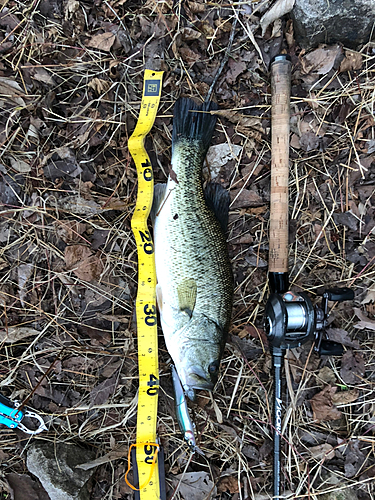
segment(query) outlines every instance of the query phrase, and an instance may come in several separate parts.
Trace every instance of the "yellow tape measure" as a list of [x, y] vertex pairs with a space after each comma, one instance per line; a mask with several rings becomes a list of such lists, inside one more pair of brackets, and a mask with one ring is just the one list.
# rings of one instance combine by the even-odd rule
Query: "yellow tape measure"
[[136, 127], [128, 142], [129, 151], [133, 158], [137, 169], [138, 181], [138, 187], [137, 200], [131, 224], [138, 250], [138, 290], [136, 302], [139, 374], [139, 387], [137, 425], [137, 443], [135, 447], [136, 451], [139, 486], [139, 495], [141, 500], [160, 500], [160, 489], [159, 473], [157, 465], [159, 448], [156, 442], [156, 429], [159, 383], [157, 329], [156, 300], [155, 294], [156, 278], [154, 255], [154, 248], [150, 232], [147, 226], [147, 221], [152, 205], [154, 184], [152, 166], [144, 146], [144, 141], [146, 136], [152, 128], [156, 115], [160, 99], [162, 78], [163, 72], [146, 70], [144, 76], [144, 85], [140, 113]]

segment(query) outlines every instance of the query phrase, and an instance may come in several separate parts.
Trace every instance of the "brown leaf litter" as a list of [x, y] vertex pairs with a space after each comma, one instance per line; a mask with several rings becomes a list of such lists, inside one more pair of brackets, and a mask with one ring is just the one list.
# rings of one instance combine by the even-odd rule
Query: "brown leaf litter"
[[[73, 443], [95, 453], [90, 470], [97, 469], [89, 486], [91, 500], [130, 500], [133, 495], [123, 478], [127, 465], [126, 449], [136, 440], [137, 340], [134, 305], [137, 288], [137, 254], [130, 223], [137, 194], [136, 171], [126, 144], [135, 127], [141, 101], [144, 65], [164, 71], [161, 102], [154, 126], [146, 141], [156, 183], [165, 182], [171, 162], [172, 108], [179, 94], [203, 100], [226, 51], [235, 16], [238, 20], [232, 52], [213, 93], [220, 108], [205, 178], [213, 178], [231, 192], [228, 244], [236, 284], [230, 340], [225, 348], [219, 380], [212, 399], [204, 390], [190, 406], [199, 445], [207, 457], [190, 456], [174, 417], [168, 353], [159, 335], [160, 390], [157, 432], [164, 448], [168, 499], [211, 498], [215, 500], [256, 498], [272, 489], [271, 403], [273, 387], [270, 356], [263, 324], [264, 304], [269, 292], [267, 278], [271, 148], [271, 125], [269, 61], [282, 50], [290, 53], [292, 60], [290, 178], [290, 279], [292, 290], [308, 292], [315, 305], [326, 287], [351, 286], [357, 294], [354, 303], [330, 304], [329, 339], [343, 343], [345, 354], [341, 357], [317, 357], [311, 343], [289, 352], [283, 400], [286, 408], [282, 474], [283, 490], [298, 491], [300, 496], [323, 496], [330, 476], [344, 488], [349, 484], [365, 500], [371, 500], [371, 480], [375, 464], [372, 451], [373, 413], [373, 292], [375, 205], [375, 150], [373, 106], [374, 56], [372, 44], [354, 50], [338, 46], [322, 46], [307, 53], [296, 44], [292, 19], [278, 19], [293, 3], [285, 0], [244, 4], [186, 2], [178, 6], [168, 1], [58, 2], [54, 0], [7, 2], [0, 12], [0, 151], [0, 384], [3, 394], [21, 402], [31, 395], [27, 406], [45, 416], [49, 430], [41, 438], [54, 443]], [[1, 427], [0, 459], [5, 468], [0, 491], [18, 498], [21, 483], [25, 498], [45, 498], [43, 489], [28, 472], [25, 457], [31, 443], [20, 432]], [[62, 356], [45, 375], [60, 352]]]

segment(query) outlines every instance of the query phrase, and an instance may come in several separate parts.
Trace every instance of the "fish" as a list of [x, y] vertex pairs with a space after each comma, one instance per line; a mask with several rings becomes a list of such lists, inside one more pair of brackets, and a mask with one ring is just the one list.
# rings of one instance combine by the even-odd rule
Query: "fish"
[[162, 328], [167, 348], [176, 368], [186, 395], [194, 401], [198, 389], [212, 390], [218, 379], [219, 368], [230, 326], [234, 284], [225, 234], [227, 230], [230, 199], [229, 193], [220, 184], [210, 183], [203, 189], [202, 168], [216, 124], [216, 115], [209, 113], [218, 109], [217, 103], [211, 102], [198, 105], [191, 99], [179, 97], [174, 107], [171, 168], [167, 183], [156, 184], [151, 215], [153, 226], [156, 274], [157, 278], [156, 295]]

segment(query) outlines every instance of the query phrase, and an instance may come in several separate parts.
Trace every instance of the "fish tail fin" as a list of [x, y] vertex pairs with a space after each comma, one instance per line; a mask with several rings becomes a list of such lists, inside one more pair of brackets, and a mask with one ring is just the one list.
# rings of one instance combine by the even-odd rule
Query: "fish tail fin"
[[186, 98], [180, 98], [175, 102], [173, 122], [172, 149], [183, 139], [198, 140], [202, 142], [202, 150], [206, 153], [209, 147], [215, 127], [217, 118], [216, 115], [210, 114], [210, 112], [218, 109], [217, 103], [212, 102], [204, 103], [200, 105], [196, 104], [192, 99]]

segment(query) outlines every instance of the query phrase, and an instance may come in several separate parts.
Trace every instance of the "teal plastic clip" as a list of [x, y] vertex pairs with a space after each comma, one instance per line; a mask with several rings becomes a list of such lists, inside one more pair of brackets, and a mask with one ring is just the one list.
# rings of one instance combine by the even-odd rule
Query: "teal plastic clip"
[[[33, 412], [26, 410], [27, 411], [22, 411], [18, 409], [20, 403], [15, 403], [10, 400], [4, 396], [0, 394], [0, 423], [6, 426], [11, 429], [17, 428], [28, 434], [33, 435], [38, 434], [43, 431], [48, 429], [47, 428], [44, 421], [41, 416]], [[38, 420], [38, 427], [34, 430], [29, 428], [22, 423], [22, 420], [26, 417]]]

